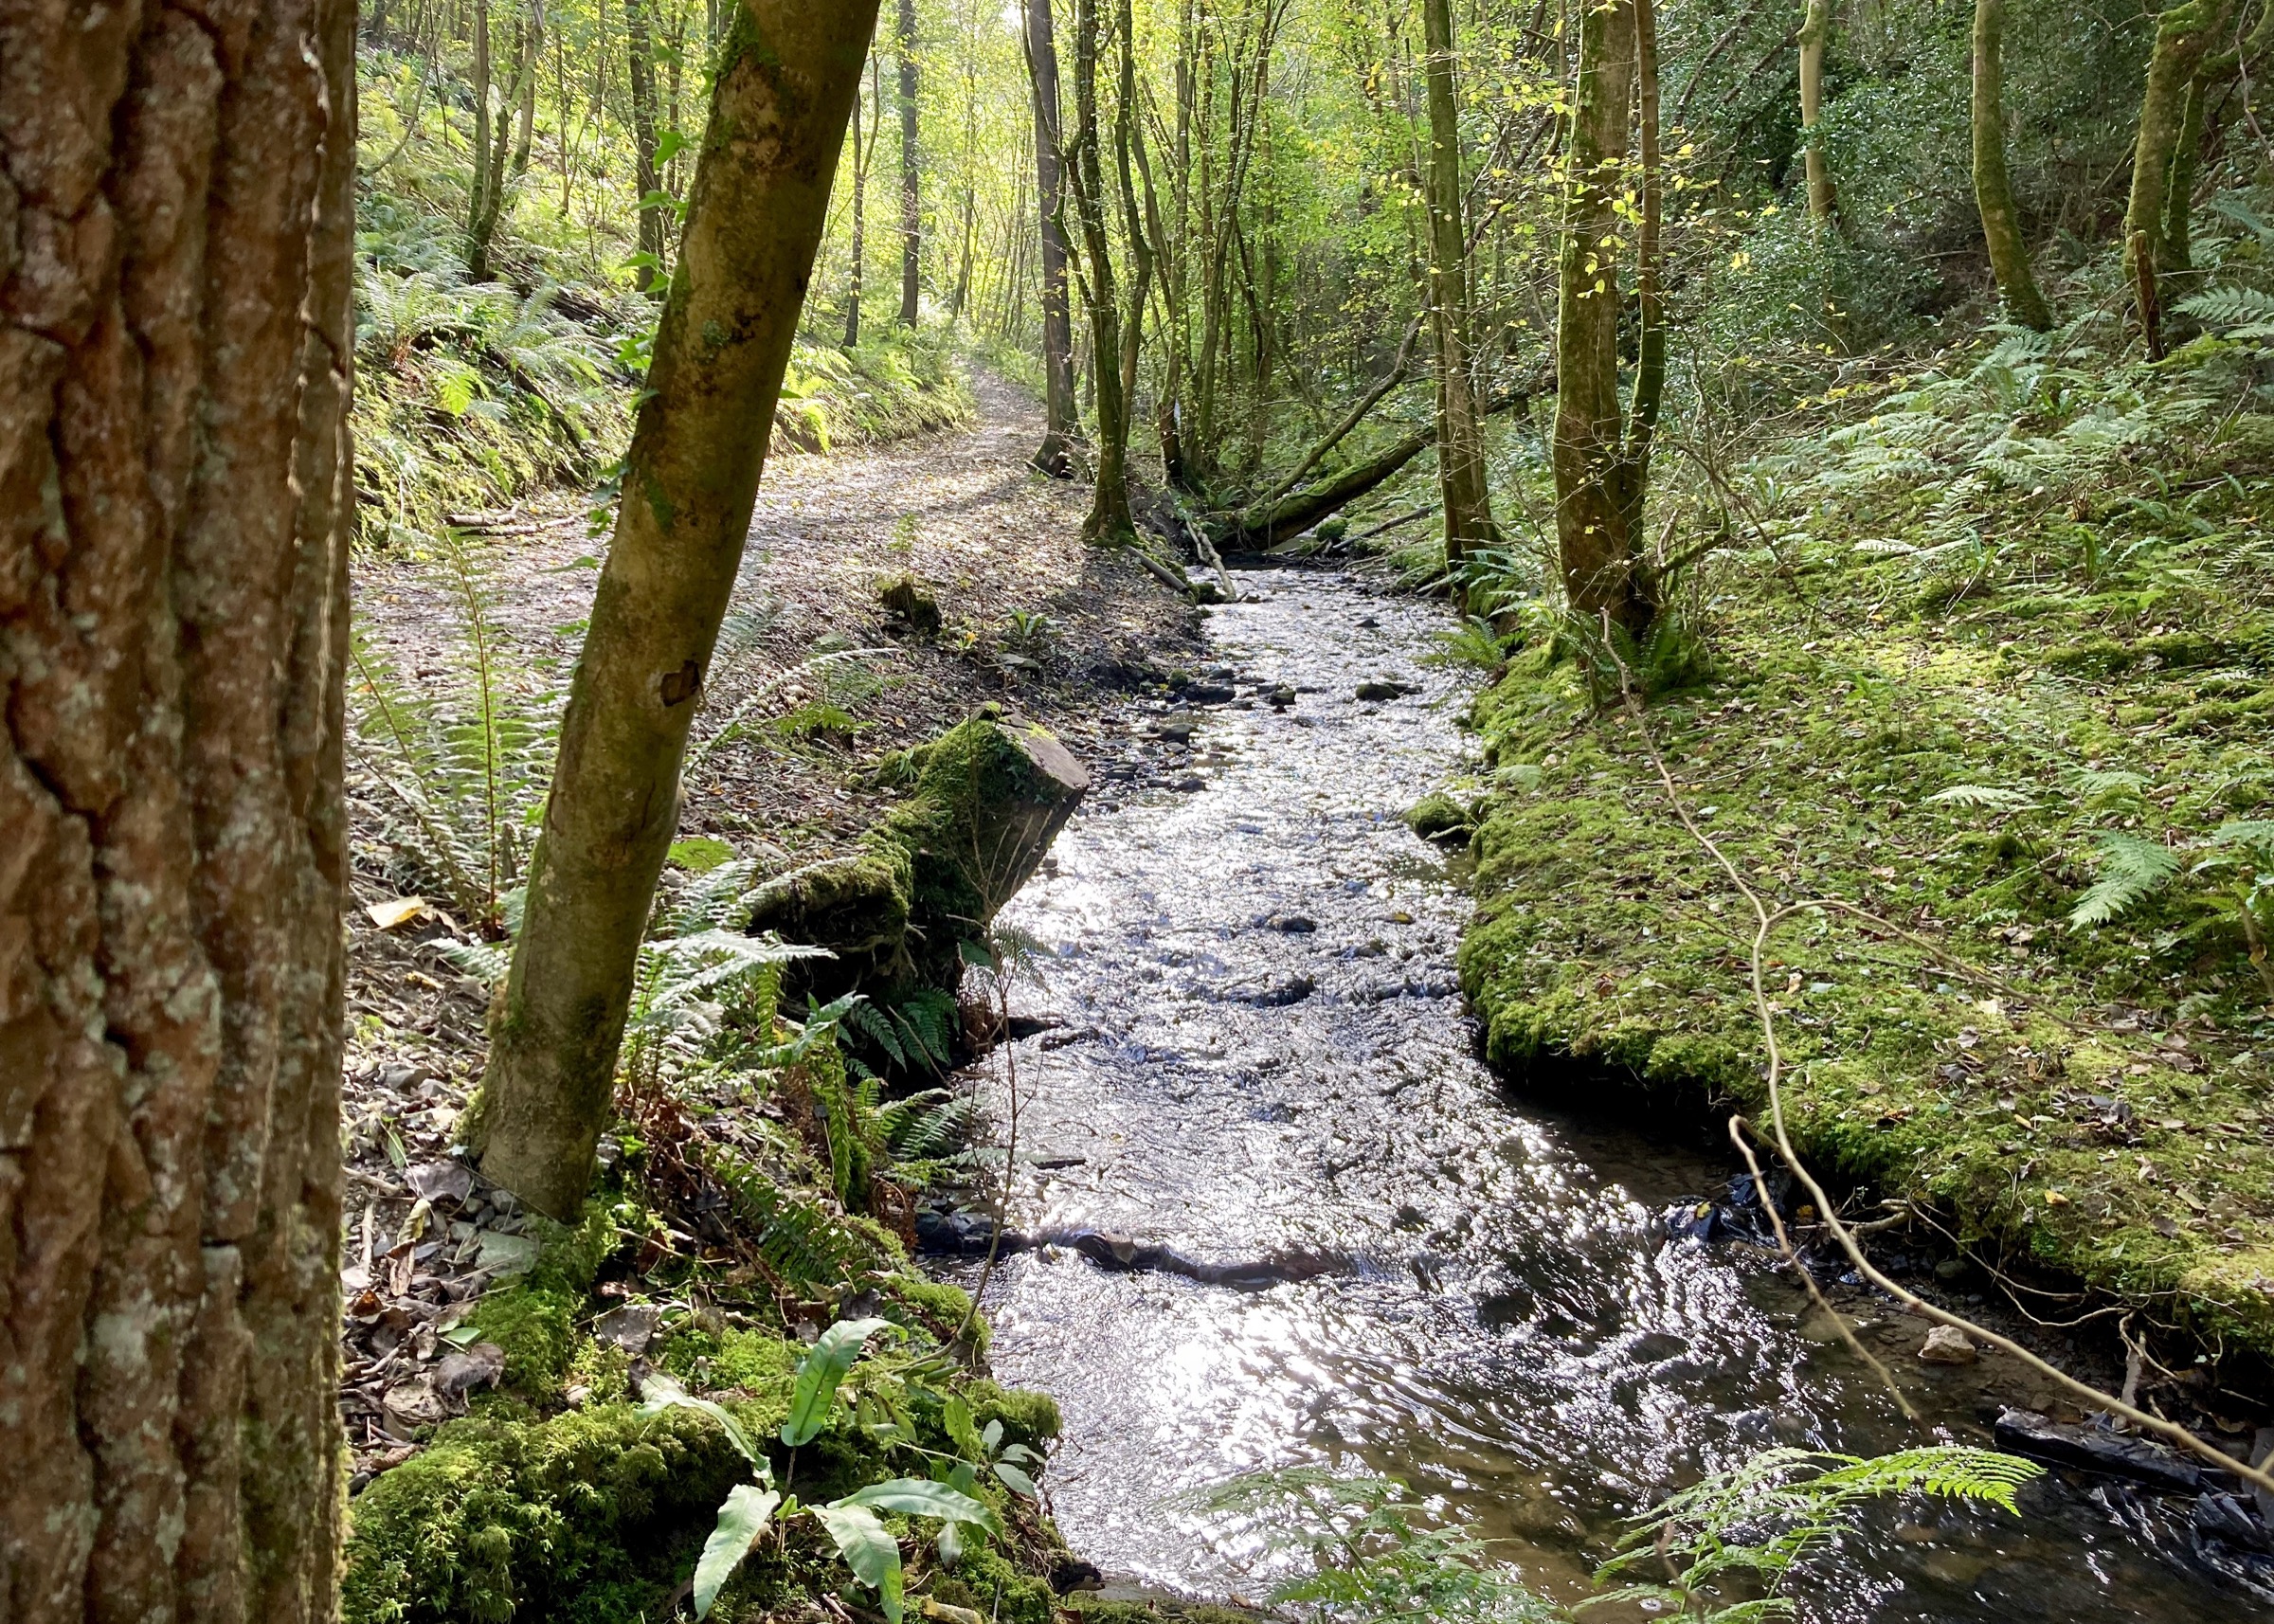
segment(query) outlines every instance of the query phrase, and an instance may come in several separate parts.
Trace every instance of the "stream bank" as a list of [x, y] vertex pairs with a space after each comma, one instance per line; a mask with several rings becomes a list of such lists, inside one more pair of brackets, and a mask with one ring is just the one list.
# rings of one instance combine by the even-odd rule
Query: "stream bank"
[[[1208, 618], [1215, 693], [1138, 712], [1128, 726], [1182, 752], [1159, 785], [1085, 805], [1006, 917], [1048, 949], [1020, 1010], [1042, 1028], [1018, 1045], [1022, 1173], [1009, 1222], [1023, 1233], [1105, 1231], [1214, 1263], [1300, 1256], [1335, 1261], [1310, 1277], [1243, 1289], [1172, 1272], [1106, 1270], [1073, 1245], [1006, 1255], [986, 1292], [999, 1378], [1053, 1394], [1066, 1423], [1048, 1483], [1061, 1531], [1120, 1583], [1253, 1600], [1284, 1576], [1262, 1527], [1205, 1508], [1193, 1495], [1245, 1471], [1313, 1463], [1399, 1477], [1472, 1523], [1543, 1592], [1575, 1599], [1627, 1518], [1697, 1474], [1779, 1443], [1872, 1453], [1918, 1440], [1883, 1390], [1759, 1251], [1669, 1237], [1664, 1210], [1723, 1189], [1730, 1168], [1599, 1111], [1587, 1118], [1514, 1104], [1478, 1056], [1453, 962], [1471, 910], [1453, 865], [1399, 820], [1461, 760], [1470, 681], [1426, 660], [1442, 611], [1332, 576], [1255, 569], [1237, 576], [1247, 599]], [[2027, 1491], [2025, 1521], [1894, 1507], [1842, 1543], [1804, 1589], [1814, 1620], [2244, 1620], [2261, 1610], [2195, 1563], [2185, 1505], [2055, 1473]], [[1960, 1367], [1921, 1362], [1923, 1325], [1859, 1297], [1843, 1310], [1946, 1437], [1982, 1443], [2002, 1403], [2046, 1407], [2055, 1398], [1995, 1356]], [[988, 1074], [994, 1114], [1007, 1115], [999, 1072]]]

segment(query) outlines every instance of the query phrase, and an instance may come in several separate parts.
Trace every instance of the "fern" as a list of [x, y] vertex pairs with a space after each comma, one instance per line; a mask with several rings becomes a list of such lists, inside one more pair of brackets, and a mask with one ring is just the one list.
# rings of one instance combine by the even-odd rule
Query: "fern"
[[2238, 339], [2274, 338], [2274, 295], [2253, 288], [2230, 284], [2214, 287], [2177, 304], [2177, 310]]
[[[1846, 1528], [1859, 1504], [1878, 1497], [1920, 1493], [2017, 1512], [2016, 1491], [2043, 1470], [2019, 1456], [1953, 1445], [1937, 1445], [1873, 1458], [1786, 1449], [1768, 1450], [1669, 1498], [1642, 1519], [1620, 1540], [1620, 1551], [1597, 1571], [1597, 1583], [1662, 1564], [1675, 1576], [1669, 1582], [1645, 1581], [1623, 1585], [1597, 1599], [1632, 1602], [1721, 1624], [1796, 1615], [1796, 1608], [1777, 1592], [1796, 1563]], [[1767, 1593], [1758, 1599], [1724, 1608], [1713, 1603], [1728, 1578], [1740, 1578]]]
[[2067, 917], [2071, 928], [2079, 929], [2110, 922], [2162, 887], [2178, 871], [2177, 855], [2157, 842], [2127, 834], [2109, 832], [2101, 837], [2102, 867], [2098, 879], [2083, 893]]
[[1950, 786], [1928, 797], [1930, 803], [1962, 804], [2014, 811], [2034, 809], [2035, 803], [2030, 796], [2020, 791], [1991, 785], [1962, 784]]

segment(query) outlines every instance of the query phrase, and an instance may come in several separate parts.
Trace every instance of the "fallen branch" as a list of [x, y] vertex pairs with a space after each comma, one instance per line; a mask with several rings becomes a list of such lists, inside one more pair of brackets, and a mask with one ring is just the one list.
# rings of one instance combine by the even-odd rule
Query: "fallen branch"
[[[1823, 1221], [1862, 1277], [1922, 1318], [1950, 1327], [2015, 1357], [2037, 1373], [2133, 1424], [2258, 1488], [2274, 1492], [2274, 1474], [2241, 1461], [2176, 1423], [2152, 1414], [2066, 1373], [2018, 1343], [1930, 1302], [1886, 1275], [1870, 1261], [1793, 1146], [1785, 1121], [1780, 1087], [1784, 1063], [1763, 970], [1766, 943], [1776, 924], [1808, 905], [1769, 908], [1734, 863], [1692, 818], [1657, 747], [1633, 688], [1630, 671], [1613, 649], [1623, 706], [1631, 716], [1672, 809], [1687, 831], [1724, 873], [1754, 911], [1757, 925], [1749, 949], [1749, 989], [1768, 1056], [1765, 1079], [1775, 1142], [1778, 1154], [1814, 1200]], [[1908, 933], [1850, 903], [1839, 908], [1901, 936]], [[1763, 1204], [1774, 1215], [1774, 1207], [1756, 1164], [1748, 1157]]]
[[1405, 332], [1391, 370], [1345, 414], [1344, 418], [1308, 451], [1292, 471], [1260, 499], [1267, 503], [1282, 498], [1326, 455], [1330, 452], [1386, 394], [1402, 383], [1409, 370], [1420, 321], [1417, 316]]

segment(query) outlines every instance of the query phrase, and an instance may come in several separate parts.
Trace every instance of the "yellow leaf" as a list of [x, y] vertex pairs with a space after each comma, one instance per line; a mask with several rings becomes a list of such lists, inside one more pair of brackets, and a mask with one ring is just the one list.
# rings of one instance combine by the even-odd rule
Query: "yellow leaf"
[[2057, 1189], [2048, 1189], [2045, 1196], [2046, 1203], [2049, 1206], [2065, 1206], [2072, 1204], [2069, 1198]]
[[424, 897], [414, 896], [394, 898], [368, 905], [365, 911], [374, 927], [383, 931], [396, 929], [416, 920], [427, 911], [428, 904]]

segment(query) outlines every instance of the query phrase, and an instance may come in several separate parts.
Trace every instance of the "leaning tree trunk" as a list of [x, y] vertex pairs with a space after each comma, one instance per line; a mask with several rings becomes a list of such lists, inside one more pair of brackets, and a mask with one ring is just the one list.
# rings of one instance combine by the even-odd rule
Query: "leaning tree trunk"
[[2038, 332], [2049, 331], [2054, 321], [2032, 275], [2028, 250], [2021, 235], [2007, 166], [2002, 92], [2002, 47], [2003, 0], [1976, 0], [1973, 30], [1972, 130], [1974, 185], [1993, 272], [2008, 309], [2015, 320]]
[[902, 248], [900, 323], [911, 328], [917, 325], [919, 311], [921, 245], [921, 180], [918, 126], [919, 77], [915, 0], [899, 0], [896, 36], [901, 148], [900, 189], [900, 223]]
[[1466, 555], [1495, 542], [1471, 369], [1466, 285], [1467, 248], [1462, 219], [1462, 196], [1450, 0], [1424, 0], [1427, 97], [1431, 133], [1429, 177], [1430, 254], [1429, 291], [1437, 363], [1439, 417], [1438, 458], [1447, 568], [1457, 570]]
[[1821, 112], [1823, 59], [1831, 26], [1831, 0], [1808, 0], [1799, 39], [1799, 87], [1808, 208], [1812, 222], [1821, 226], [1831, 221], [1834, 206], [1834, 189], [1828, 159], [1817, 132]]
[[711, 116], [692, 187], [689, 217], [622, 480], [623, 495], [563, 725], [554, 776], [528, 882], [526, 911], [474, 1121], [486, 1173], [542, 1211], [565, 1218], [578, 1212], [605, 1122], [640, 943], [678, 812], [678, 779], [690, 723], [742, 558], [771, 424], [878, 0], [813, 8], [792, 0], [745, 0], [720, 47]]
[[1619, 278], [1609, 242], [1616, 242], [1637, 63], [1634, 0], [1615, 0], [1586, 11], [1580, 33], [1577, 103], [1569, 128], [1571, 186], [1563, 229], [1557, 347], [1558, 405], [1552, 445], [1561, 572], [1569, 607], [1578, 618], [1593, 623], [1605, 612], [1629, 630], [1640, 631], [1653, 616], [1646, 578], [1634, 547], [1624, 466], [1626, 452], [1618, 383]]
[[2164, 220], [2171, 170], [2184, 118], [2187, 90], [2210, 46], [2222, 36], [2232, 12], [2233, 0], [2185, 0], [2159, 14], [2146, 78], [2124, 229], [2126, 271], [2133, 286], [2136, 309], [2151, 356], [2161, 357], [2162, 343], [2157, 272], [2170, 268]]
[[346, 850], [341, 776], [352, 465], [347, 442], [355, 145], [354, 8], [348, 0], [259, 0], [211, 10], [0, 3], [0, 619], [9, 697], [0, 727], [0, 1616], [18, 1624], [128, 1619], [317, 1624], [334, 1617], [342, 1460], [338, 1421], [339, 1095]]
[[1043, 364], [1045, 387], [1045, 434], [1032, 460], [1037, 468], [1062, 478], [1073, 472], [1072, 447], [1081, 437], [1073, 370], [1073, 342], [1064, 224], [1065, 202], [1059, 111], [1058, 72], [1050, 0], [1026, 0], [1025, 43], [1034, 103], [1040, 248]]

